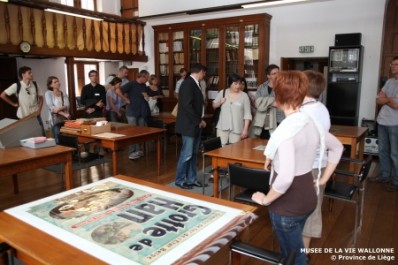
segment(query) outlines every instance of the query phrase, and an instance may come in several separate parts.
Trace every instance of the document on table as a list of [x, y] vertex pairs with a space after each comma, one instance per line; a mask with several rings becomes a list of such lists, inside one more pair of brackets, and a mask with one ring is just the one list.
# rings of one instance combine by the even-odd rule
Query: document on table
[[107, 138], [111, 139], [114, 138], [126, 136], [124, 134], [120, 134], [108, 132], [105, 132], [98, 134], [92, 136]]
[[267, 145], [259, 145], [253, 148], [255, 150], [259, 150], [264, 151], [266, 146]]

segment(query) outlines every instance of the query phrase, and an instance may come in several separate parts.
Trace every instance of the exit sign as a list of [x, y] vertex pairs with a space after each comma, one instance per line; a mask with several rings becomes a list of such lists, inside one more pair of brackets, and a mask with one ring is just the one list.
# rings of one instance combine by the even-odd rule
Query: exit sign
[[299, 52], [302, 53], [313, 53], [314, 51], [314, 46], [312, 45], [310, 46], [299, 46]]

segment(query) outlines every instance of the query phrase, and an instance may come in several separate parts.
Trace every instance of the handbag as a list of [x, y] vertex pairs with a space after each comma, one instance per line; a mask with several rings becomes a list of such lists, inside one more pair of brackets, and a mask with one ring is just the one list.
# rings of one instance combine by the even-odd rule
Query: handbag
[[[212, 122], [214, 127], [216, 127], [219, 120], [220, 115], [221, 111], [221, 106], [217, 108], [214, 111], [213, 118], [213, 122]], [[223, 98], [225, 97], [225, 93], [226, 89], [224, 89], [223, 92]]]
[[61, 125], [59, 124], [63, 125], [65, 122], [66, 118], [62, 115], [55, 113], [50, 114], [52, 115], [53, 124], [56, 125]]
[[[62, 125], [66, 122], [64, 121], [67, 120], [64, 116], [57, 113], [51, 113], [53, 124], [54, 125]], [[62, 90], [61, 93], [62, 106], [64, 106], [64, 100]]]

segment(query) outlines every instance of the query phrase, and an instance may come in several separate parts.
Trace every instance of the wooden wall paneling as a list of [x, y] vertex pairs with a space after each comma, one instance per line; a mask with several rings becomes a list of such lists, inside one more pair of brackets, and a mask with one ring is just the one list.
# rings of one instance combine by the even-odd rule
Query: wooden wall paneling
[[102, 42], [102, 48], [104, 52], [109, 52], [110, 50], [110, 36], [109, 23], [103, 21], [102, 24], [102, 37], [103, 35]]
[[60, 49], [64, 49], [65, 47], [64, 28], [64, 16], [60, 14], [55, 14], [55, 22], [54, 20], [55, 26], [55, 31], [56, 47]]
[[71, 50], [75, 49], [75, 36], [74, 17], [72, 16], [65, 16], [65, 21], [66, 31], [65, 29], [66, 37], [66, 47]]
[[19, 31], [19, 18], [20, 14], [18, 6], [10, 5], [9, 7], [8, 5], [9, 23], [9, 29], [10, 35], [9, 39], [10, 43], [14, 45], [18, 45], [20, 43], [21, 37], [22, 36]]
[[94, 47], [93, 42], [92, 25], [92, 20], [85, 20], [85, 28], [86, 40], [85, 38], [86, 47], [87, 51], [93, 51]]
[[124, 53], [124, 32], [123, 30], [124, 28], [122, 23], [118, 23], [116, 24], [117, 26], [116, 36], [117, 40], [117, 52], [121, 54]]
[[19, 7], [20, 11], [20, 17], [19, 21], [20, 23], [19, 25], [22, 31], [22, 40], [28, 41], [29, 43], [34, 44], [32, 34], [32, 26], [30, 13], [30, 9], [25, 7]]
[[43, 11], [36, 9], [31, 9], [33, 21], [34, 21], [33, 31], [33, 35], [34, 43], [37, 47], [44, 47], [45, 43], [45, 37], [44, 39], [45, 33], [44, 35], [45, 21]]
[[124, 38], [124, 49], [127, 54], [131, 53], [131, 46], [130, 39], [131, 41], [130, 34], [130, 24], [126, 24], [128, 23], [124, 24], [124, 30], [123, 34]]
[[84, 20], [81, 18], [76, 17], [75, 20], [76, 29], [78, 29], [74, 32], [76, 32], [76, 46], [78, 50], [82, 51], [85, 49], [85, 45], [84, 36], [85, 32], [83, 28], [84, 26]]
[[132, 54], [136, 54], [138, 53], [137, 44], [137, 26], [135, 24], [131, 24], [131, 50]]
[[101, 32], [100, 30], [101, 26], [101, 22], [99, 21], [93, 21], [93, 25], [94, 35], [93, 33], [94, 39], [94, 48], [96, 52], [100, 52], [102, 48], [101, 37]]
[[0, 44], [5, 44], [8, 42], [9, 36], [8, 32], [9, 32], [8, 28], [5, 26], [8, 25], [8, 24], [6, 20], [8, 19], [8, 14], [7, 5], [0, 5], [0, 32], [7, 32], [7, 34], [0, 34]]
[[114, 23], [109, 23], [109, 34], [110, 32], [109, 38], [109, 42], [110, 52], [115, 53], [116, 51], [116, 24]]

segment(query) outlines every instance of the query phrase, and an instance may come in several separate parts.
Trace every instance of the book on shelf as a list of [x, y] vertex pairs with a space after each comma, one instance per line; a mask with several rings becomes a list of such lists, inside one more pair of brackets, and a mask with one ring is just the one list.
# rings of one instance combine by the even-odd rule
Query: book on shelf
[[174, 32], [174, 40], [179, 39], [180, 39], [180, 40], [184, 38], [184, 32], [182, 31], [176, 31], [178, 32]]
[[219, 76], [215, 75], [211, 76], [210, 77], [208, 80], [208, 87], [213, 88], [218, 86], [219, 78]]
[[161, 41], [167, 41], [168, 39], [168, 33], [166, 32], [164, 33], [159, 33], [158, 36], [158, 40]]
[[184, 64], [184, 53], [180, 53], [180, 52], [178, 53], [174, 53], [174, 63], [177, 64]]
[[173, 51], [178, 52], [183, 51], [183, 41], [179, 40], [178, 41], [174, 41], [173, 44]]
[[161, 53], [160, 55], [159, 53], [159, 58], [160, 64], [168, 64], [169, 62], [169, 54], [167, 53]]
[[159, 51], [160, 53], [164, 53], [169, 51], [167, 43], [166, 43], [162, 42], [164, 43], [159, 43]]

